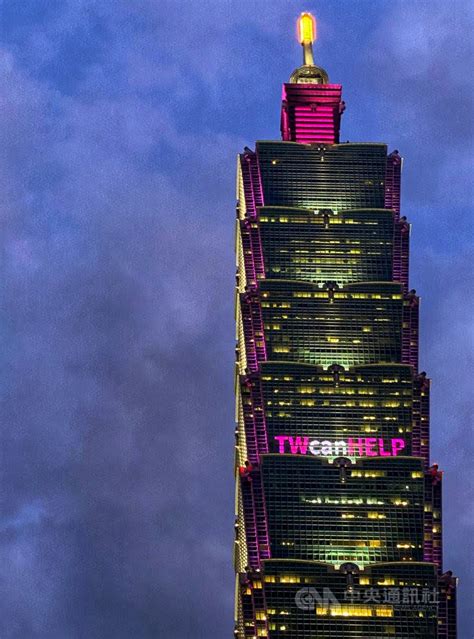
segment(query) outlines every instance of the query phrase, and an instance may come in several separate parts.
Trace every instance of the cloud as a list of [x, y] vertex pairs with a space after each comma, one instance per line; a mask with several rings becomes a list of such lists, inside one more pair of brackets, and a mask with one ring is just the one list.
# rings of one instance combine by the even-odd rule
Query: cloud
[[[224, 636], [231, 632], [233, 608], [231, 553], [233, 529], [233, 217], [235, 154], [256, 138], [278, 137], [279, 85], [297, 63], [298, 50], [289, 38], [289, 21], [301, 10], [294, 2], [261, 3], [216, 2], [160, 3], [148, 1], [38, 3], [28, 1], [5, 7], [0, 57], [2, 88], [0, 116], [0, 203], [2, 222], [2, 430], [0, 446], [5, 499], [0, 530], [0, 635], [6, 639], [71, 639], [172, 638]], [[453, 104], [465, 104], [468, 94], [454, 103], [461, 77], [456, 70], [461, 48], [445, 49], [465, 23], [462, 15], [438, 45], [426, 40], [424, 13], [399, 3], [384, 3], [392, 18], [384, 22], [383, 12], [368, 12], [373, 47], [387, 52], [377, 58], [362, 46], [355, 57], [362, 69], [370, 57], [375, 66], [345, 83], [359, 92], [346, 125], [363, 140], [390, 133], [407, 158], [404, 195], [407, 214], [414, 221], [412, 279], [424, 296], [424, 362], [434, 381], [434, 447], [447, 472], [448, 517], [459, 517], [465, 506], [454, 487], [466, 484], [464, 435], [471, 404], [466, 397], [469, 366], [464, 345], [468, 316], [466, 271], [471, 260], [462, 250], [468, 172], [463, 140], [467, 134], [463, 117], [454, 118], [433, 151], [434, 136]], [[339, 31], [362, 42], [359, 32], [339, 4], [322, 6], [322, 25], [335, 48]], [[410, 10], [414, 36], [408, 43], [419, 62], [417, 83], [403, 84], [404, 73], [413, 74], [412, 61], [403, 49], [405, 13]], [[450, 97], [440, 101], [426, 70], [442, 57], [449, 74], [435, 77]], [[468, 517], [456, 529], [447, 521], [448, 549], [468, 541]], [[360, 105], [373, 93], [388, 119], [367, 117]], [[468, 578], [466, 566], [447, 551], [457, 570]], [[441, 18], [431, 18], [430, 28], [445, 28], [441, 3]], [[412, 117], [422, 95], [423, 120]], [[394, 83], [385, 80], [397, 54]], [[456, 452], [447, 457], [443, 445]]]
[[[218, 133], [213, 139], [195, 134], [181, 135], [166, 114], [137, 97], [98, 99], [91, 103], [62, 94], [47, 82], [33, 77], [7, 53], [3, 62], [6, 73], [3, 145], [8, 162], [2, 164], [5, 221], [3, 279], [4, 390], [2, 448], [7, 527], [2, 531], [2, 637], [78, 637], [183, 636], [183, 622], [191, 633], [200, 607], [193, 603], [202, 574], [219, 586], [222, 628], [228, 627], [232, 608], [232, 576], [229, 556], [222, 551], [232, 545], [232, 356], [232, 295], [221, 298], [221, 292], [233, 291], [232, 220], [216, 219], [216, 208], [229, 204], [214, 180], [224, 178], [225, 166], [232, 166], [226, 181], [233, 183], [234, 154], [242, 142]], [[225, 492], [208, 477], [213, 468], [219, 478], [228, 476]], [[186, 173], [203, 164], [198, 175]], [[179, 166], [167, 167], [166, 156]], [[41, 517], [34, 509], [41, 502]]]

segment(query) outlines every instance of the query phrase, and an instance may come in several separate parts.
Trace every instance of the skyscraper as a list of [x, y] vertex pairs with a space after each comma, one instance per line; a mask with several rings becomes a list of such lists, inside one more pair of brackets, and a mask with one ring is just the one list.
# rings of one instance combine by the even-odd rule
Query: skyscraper
[[408, 278], [410, 225], [400, 213], [400, 177], [402, 160], [397, 150], [389, 153], [385, 144], [339, 142], [340, 120], [345, 107], [340, 84], [330, 84], [326, 71], [314, 64], [312, 47], [316, 24], [311, 14], [301, 14], [298, 25], [305, 60], [283, 87], [281, 118], [282, 141], [258, 141], [254, 150], [247, 148], [238, 156], [236, 247], [237, 252], [236, 447], [236, 531], [234, 555], [236, 574], [236, 637], [300, 638], [454, 638], [456, 634], [456, 579], [442, 568], [442, 472], [429, 460], [429, 377], [418, 369], [418, 333], [419, 299]]

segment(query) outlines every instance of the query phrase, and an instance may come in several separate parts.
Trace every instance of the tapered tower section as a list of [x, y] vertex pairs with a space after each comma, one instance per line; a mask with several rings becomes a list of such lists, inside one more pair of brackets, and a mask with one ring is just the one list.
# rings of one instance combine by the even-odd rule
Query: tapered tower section
[[236, 508], [234, 557], [236, 574], [235, 635], [240, 639], [259, 637], [275, 639], [323, 639], [392, 636], [398, 638], [455, 638], [455, 577], [442, 569], [442, 473], [429, 459], [429, 377], [418, 369], [419, 298], [408, 282], [409, 222], [400, 213], [400, 154], [379, 143], [338, 143], [343, 106], [341, 85], [330, 83], [326, 71], [314, 64], [312, 45], [316, 36], [316, 22], [310, 14], [301, 14], [298, 27], [304, 62], [283, 86], [281, 121], [282, 141], [257, 141], [254, 151], [247, 148], [238, 158], [236, 323]]

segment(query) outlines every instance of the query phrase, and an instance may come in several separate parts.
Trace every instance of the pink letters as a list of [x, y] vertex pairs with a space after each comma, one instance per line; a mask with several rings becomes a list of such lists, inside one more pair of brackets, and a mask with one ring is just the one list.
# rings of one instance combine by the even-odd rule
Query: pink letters
[[348, 455], [351, 456], [357, 455], [356, 451], [355, 453], [355, 448], [359, 449], [358, 450], [358, 455], [360, 456], [364, 456], [364, 441], [362, 438], [358, 438], [356, 444], [354, 439], [350, 438], [348, 440]]
[[390, 451], [385, 451], [384, 448], [384, 440], [380, 438], [378, 439], [379, 449], [379, 455], [383, 457], [386, 456], [391, 456], [391, 455]]
[[[328, 441], [310, 440], [310, 436], [295, 436], [280, 435], [273, 437], [278, 443], [278, 453], [283, 454], [287, 453], [304, 455], [308, 454], [326, 456], [332, 456], [345, 455], [359, 457], [372, 457], [377, 456], [384, 457], [397, 456], [405, 449], [406, 445], [405, 439], [397, 438], [393, 438], [389, 440], [384, 440], [383, 438], [369, 437], [348, 438], [347, 441]], [[286, 442], [289, 446], [289, 450], [287, 450]], [[321, 448], [317, 447], [321, 442]]]
[[309, 437], [289, 437], [290, 449], [292, 454], [306, 454], [308, 447]]
[[373, 449], [377, 444], [377, 439], [372, 437], [368, 438], [365, 438], [365, 450], [366, 456], [376, 456], [378, 455], [378, 451]]
[[285, 436], [281, 435], [279, 436], [275, 436], [275, 440], [277, 440], [279, 444], [279, 454], [284, 454], [285, 452], [285, 441], [289, 440], [288, 439], [288, 436]]
[[394, 456], [398, 455], [399, 452], [405, 448], [405, 442], [403, 439], [395, 438], [396, 439], [392, 439], [392, 452]]

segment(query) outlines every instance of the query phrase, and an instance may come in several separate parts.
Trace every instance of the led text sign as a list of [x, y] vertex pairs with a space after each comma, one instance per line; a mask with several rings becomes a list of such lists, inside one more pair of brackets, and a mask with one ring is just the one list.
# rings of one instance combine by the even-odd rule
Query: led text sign
[[399, 455], [405, 449], [405, 440], [398, 438], [387, 439], [371, 437], [354, 438], [350, 437], [345, 441], [341, 440], [334, 441], [313, 439], [308, 436], [293, 436], [279, 435], [274, 437], [278, 444], [278, 452], [281, 454], [299, 454], [304, 455], [309, 454], [317, 456], [377, 456], [386, 457]]

